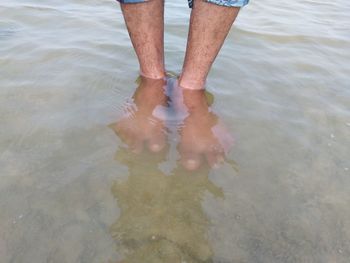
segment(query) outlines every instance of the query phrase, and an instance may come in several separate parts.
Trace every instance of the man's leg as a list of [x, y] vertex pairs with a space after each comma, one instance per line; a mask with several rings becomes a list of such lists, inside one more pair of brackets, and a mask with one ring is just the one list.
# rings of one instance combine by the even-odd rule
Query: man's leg
[[239, 11], [239, 7], [230, 7], [222, 6], [206, 2], [202, 0], [194, 0], [193, 10], [192, 11], [190, 21], [190, 26], [187, 47], [183, 70], [180, 78], [179, 85], [184, 88], [193, 89], [203, 89], [205, 84], [206, 78], [212, 65]]
[[164, 0], [119, 0], [129, 34], [131, 40], [139, 61], [141, 73], [143, 76], [139, 87], [133, 98], [136, 108], [134, 112], [126, 112], [126, 115], [114, 125], [111, 126], [116, 132], [130, 147], [133, 152], [140, 153], [143, 149], [145, 142], [151, 152], [159, 152], [164, 148], [166, 140], [166, 135], [164, 131], [164, 125], [163, 121], [153, 116], [153, 110], [159, 105], [167, 104], [167, 97], [164, 91], [165, 82], [163, 78], [165, 77], [164, 56]]
[[165, 76], [164, 57], [164, 0], [151, 0], [143, 3], [121, 3], [121, 7], [129, 34], [140, 64], [141, 75], [142, 74], [147, 77], [157, 79]]
[[[209, 3], [203, 0], [194, 0], [191, 16], [189, 34], [185, 59], [182, 73], [180, 77], [178, 88], [182, 91], [183, 102], [178, 106], [189, 113], [184, 121], [180, 132], [181, 138], [179, 149], [183, 166], [189, 170], [193, 170], [198, 169], [203, 162], [207, 162], [211, 167], [216, 167], [225, 159], [228, 149], [233, 144], [233, 140], [229, 133], [216, 115], [210, 110], [206, 96], [204, 91], [206, 79], [209, 71], [239, 11], [239, 7], [248, 3], [248, 0], [228, 0], [224, 1], [214, 0], [207, 0], [218, 4]], [[220, 4], [232, 5], [230, 6], [221, 6]]]

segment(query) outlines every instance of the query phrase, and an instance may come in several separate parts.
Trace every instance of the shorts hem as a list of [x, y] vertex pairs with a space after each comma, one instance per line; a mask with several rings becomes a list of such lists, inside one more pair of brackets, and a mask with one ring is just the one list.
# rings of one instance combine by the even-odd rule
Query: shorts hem
[[[233, 7], [242, 7], [248, 4], [249, 2], [249, 0], [203, 0], [209, 3], [212, 3], [220, 6]], [[149, 1], [147, 0], [116, 0], [119, 2], [123, 4], [142, 3]], [[188, 0], [188, 4], [191, 9], [193, 6], [193, 0]]]
[[249, 0], [204, 0], [207, 2], [222, 6], [231, 7], [242, 7], [248, 4]]

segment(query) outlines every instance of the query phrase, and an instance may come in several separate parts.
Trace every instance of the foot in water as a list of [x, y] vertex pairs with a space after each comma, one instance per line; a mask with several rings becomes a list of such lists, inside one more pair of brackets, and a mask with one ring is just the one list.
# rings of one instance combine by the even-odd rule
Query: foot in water
[[140, 83], [132, 98], [132, 103], [127, 103], [124, 116], [117, 122], [109, 126], [111, 127], [122, 141], [127, 144], [131, 151], [135, 153], [141, 153], [146, 146], [151, 152], [158, 152], [162, 150], [166, 143], [166, 135], [164, 125], [164, 119], [161, 115], [162, 109], [167, 106], [168, 100], [165, 91], [166, 80], [162, 79], [152, 79], [141, 76], [140, 79]]
[[229, 150], [233, 145], [233, 139], [228, 131], [217, 115], [212, 112], [209, 106], [208, 97], [205, 90], [192, 90], [186, 89], [176, 86], [177, 92], [174, 92], [175, 98], [172, 98], [173, 105], [176, 110], [183, 119], [180, 126], [180, 141], [178, 148], [181, 158], [180, 160], [182, 165], [188, 170], [197, 170], [202, 164], [206, 162], [213, 168], [219, 167], [221, 163], [223, 163]]

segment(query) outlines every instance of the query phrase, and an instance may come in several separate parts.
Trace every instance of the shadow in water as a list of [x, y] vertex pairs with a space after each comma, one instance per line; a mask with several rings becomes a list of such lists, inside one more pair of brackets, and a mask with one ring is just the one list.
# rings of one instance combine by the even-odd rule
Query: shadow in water
[[207, 238], [207, 232], [209, 225], [209, 221], [202, 208], [201, 203], [204, 194], [208, 191], [217, 197], [223, 197], [223, 192], [208, 179], [209, 166], [202, 167], [195, 171], [189, 171], [180, 166], [176, 168], [168, 176], [159, 169], [159, 164], [165, 160], [165, 152], [151, 155], [147, 153], [136, 155], [125, 149], [119, 149], [116, 155], [117, 160], [129, 168], [129, 174], [125, 181], [115, 183], [112, 188], [112, 192], [118, 202], [121, 212], [119, 219], [112, 226], [111, 231], [125, 257], [122, 262], [207, 262], [212, 262], [213, 251]]
[[[210, 101], [211, 95], [202, 91], [184, 91], [176, 85], [176, 79], [170, 79], [164, 80], [153, 80], [141, 79], [139, 86], [135, 92], [132, 99], [125, 108], [125, 115], [116, 123], [110, 125], [120, 139], [125, 143], [125, 147], [120, 147], [116, 154], [116, 160], [128, 168], [128, 174], [125, 180], [113, 183], [112, 192], [117, 201], [121, 211], [119, 219], [112, 225], [111, 232], [118, 245], [118, 249], [125, 258], [119, 263], [160, 262], [213, 262], [213, 251], [207, 237], [210, 222], [202, 207], [203, 196], [208, 192], [217, 197], [224, 197], [223, 191], [209, 180], [209, 172], [225, 159], [228, 149], [232, 144], [232, 140], [217, 116], [210, 109]], [[174, 168], [169, 169], [165, 173], [160, 167], [169, 162], [170, 150], [176, 148], [180, 157]], [[179, 142], [172, 146], [168, 144], [179, 134]]]

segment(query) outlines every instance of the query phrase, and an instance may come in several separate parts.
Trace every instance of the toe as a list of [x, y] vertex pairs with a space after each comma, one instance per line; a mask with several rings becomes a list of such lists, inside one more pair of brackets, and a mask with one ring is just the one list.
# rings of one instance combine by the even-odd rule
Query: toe
[[163, 130], [158, 130], [160, 131], [154, 133], [148, 141], [148, 149], [152, 152], [159, 152], [164, 149], [165, 145], [165, 132], [164, 134]]
[[185, 152], [181, 153], [181, 163], [186, 170], [192, 171], [196, 170], [200, 167], [201, 163], [202, 162], [201, 157], [198, 153], [190, 152]]

